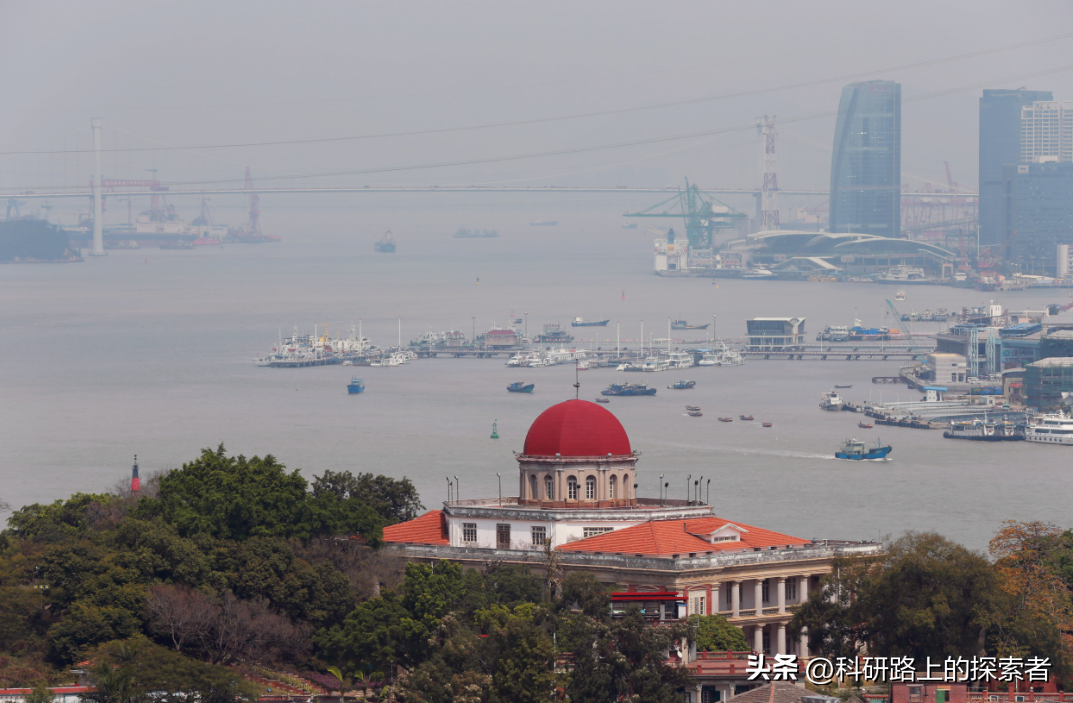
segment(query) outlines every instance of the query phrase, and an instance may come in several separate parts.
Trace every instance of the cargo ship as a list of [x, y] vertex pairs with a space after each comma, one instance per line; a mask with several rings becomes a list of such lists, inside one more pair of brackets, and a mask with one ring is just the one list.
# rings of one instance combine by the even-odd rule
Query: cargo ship
[[655, 388], [649, 388], [645, 385], [625, 383], [627, 384], [615, 384], [613, 383], [600, 393], [605, 396], [653, 396], [657, 393]]
[[396, 246], [393, 234], [388, 230], [381, 238], [381, 239], [374, 243], [374, 250], [379, 253], [394, 253], [396, 250]]
[[496, 238], [500, 236], [496, 230], [470, 230], [460, 227], [453, 236], [455, 238]]
[[507, 388], [508, 392], [517, 393], [530, 393], [534, 390], [535, 384], [531, 383], [527, 384], [523, 382], [516, 382], [508, 385]]
[[866, 448], [864, 443], [855, 439], [847, 439], [839, 450], [835, 454], [835, 458], [850, 460], [883, 459], [893, 450], [891, 446], [882, 446], [878, 439], [876, 447], [870, 449]]
[[599, 326], [604, 327], [608, 325], [610, 319], [606, 319], [601, 321], [586, 321], [581, 317], [576, 317], [571, 324], [572, 327], [588, 327]]
[[558, 323], [544, 325], [542, 334], [538, 335], [534, 341], [544, 344], [568, 344], [575, 339], [559, 326]]
[[690, 325], [686, 320], [673, 320], [670, 327], [675, 330], [704, 330], [708, 328], [711, 323], [707, 323], [703, 325]]

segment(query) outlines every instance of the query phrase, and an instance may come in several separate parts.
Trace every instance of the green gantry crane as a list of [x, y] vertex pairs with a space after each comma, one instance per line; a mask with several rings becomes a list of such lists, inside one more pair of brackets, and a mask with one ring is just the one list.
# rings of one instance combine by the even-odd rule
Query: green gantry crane
[[748, 217], [743, 213], [739, 212], [721, 202], [709, 200], [702, 195], [695, 184], [691, 185], [687, 177], [684, 191], [680, 188], [673, 196], [640, 212], [634, 213], [624, 213], [624, 217], [645, 218], [684, 218], [689, 245], [693, 248], [711, 248], [713, 244], [713, 234], [715, 230], [736, 227], [736, 221]]

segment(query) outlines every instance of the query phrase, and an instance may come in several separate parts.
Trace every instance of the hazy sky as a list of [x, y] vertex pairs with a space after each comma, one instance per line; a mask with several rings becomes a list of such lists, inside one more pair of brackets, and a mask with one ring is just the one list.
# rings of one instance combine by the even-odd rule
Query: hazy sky
[[[982, 86], [1051, 89], [1058, 99], [1073, 97], [1073, 38], [1039, 41], [1073, 31], [1073, 4], [1067, 0], [940, 2], [586, 2], [158, 2], [94, 1], [0, 3], [0, 59], [8, 69], [0, 115], [0, 151], [19, 151], [62, 136], [99, 115], [106, 122], [105, 147], [126, 149], [155, 146], [113, 127], [179, 146], [329, 138], [473, 126], [611, 111], [753, 91], [751, 95], [591, 117], [443, 133], [310, 144], [217, 149], [200, 152], [121, 152], [106, 156], [105, 171], [111, 177], [143, 177], [145, 168], [159, 168], [162, 180], [237, 179], [247, 163], [260, 175], [335, 173], [477, 160], [599, 146], [747, 126], [763, 113], [779, 115], [780, 185], [784, 188], [827, 188], [834, 119], [841, 87], [852, 80], [891, 79], [903, 83], [903, 182], [918, 176], [945, 180], [942, 161], [950, 161], [956, 181], [975, 188], [977, 163], [977, 105]], [[624, 185], [678, 183], [683, 176], [710, 187], [756, 187], [759, 165], [756, 131], [748, 129], [652, 144], [445, 168], [331, 176], [315, 183], [490, 183]], [[69, 156], [0, 158], [0, 185], [82, 184], [89, 178], [89, 159]], [[86, 149], [89, 131], [52, 143], [42, 149]], [[946, 58], [1029, 42], [1029, 46], [952, 60]], [[884, 70], [924, 62], [927, 66]]]

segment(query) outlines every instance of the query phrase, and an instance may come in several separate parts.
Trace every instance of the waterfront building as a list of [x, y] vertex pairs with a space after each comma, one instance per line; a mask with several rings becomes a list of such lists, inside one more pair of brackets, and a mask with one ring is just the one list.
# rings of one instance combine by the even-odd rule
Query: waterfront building
[[806, 601], [837, 558], [875, 555], [881, 548], [875, 543], [804, 539], [715, 515], [705, 500], [708, 484], [683, 485], [685, 496], [671, 499], [661, 488], [659, 499], [638, 496], [640, 453], [633, 448], [622, 424], [608, 409], [589, 401], [571, 400], [550, 407], [535, 420], [516, 459], [518, 467], [518, 495], [468, 499], [452, 498], [417, 519], [384, 528], [384, 542], [396, 553], [412, 561], [452, 560], [477, 569], [491, 561], [523, 565], [543, 574], [553, 560], [562, 571], [585, 571], [625, 593], [673, 595], [686, 604], [679, 614], [722, 614], [744, 630], [757, 652], [808, 654], [807, 638], [791, 641], [785, 633], [795, 606]]
[[1035, 101], [1052, 101], [1052, 93], [1048, 91], [985, 89], [979, 103], [979, 239], [982, 246], [1001, 245], [1009, 235], [1007, 199], [1003, 178], [1003, 166], [1021, 164], [1022, 107], [1031, 106]]
[[1073, 162], [1073, 101], [1047, 101], [1034, 101], [1031, 105], [1023, 107], [1021, 113], [1021, 151], [1019, 163], [1025, 164], [1055, 161], [1064, 163]]
[[1073, 357], [1050, 357], [1028, 364], [1025, 368], [1022, 388], [1028, 405], [1032, 407], [1041, 408], [1063, 403], [1073, 391]]
[[833, 143], [830, 194], [830, 232], [854, 232], [891, 237], [900, 237], [900, 215], [901, 173], [900, 169], [901, 101], [901, 86], [897, 82], [877, 80], [848, 85], [842, 91]]
[[796, 349], [805, 343], [805, 318], [755, 318], [746, 321], [748, 342], [747, 350], [755, 352], [768, 351], [780, 351]]
[[1007, 186], [1011, 194], [1011, 219], [1013, 236], [1009, 249], [1009, 259], [1022, 273], [1055, 277], [1062, 270], [1058, 258], [1059, 245], [1073, 244], [1073, 162], [1050, 162], [1023, 164], [1006, 168]]

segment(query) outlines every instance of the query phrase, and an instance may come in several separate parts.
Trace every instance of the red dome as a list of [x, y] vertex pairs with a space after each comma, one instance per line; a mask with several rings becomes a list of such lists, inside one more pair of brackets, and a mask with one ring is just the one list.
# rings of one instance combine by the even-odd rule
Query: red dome
[[597, 404], [587, 401], [571, 400], [553, 406], [542, 413], [531, 425], [524, 444], [524, 454], [532, 456], [553, 456], [557, 454], [566, 457], [621, 455], [632, 454], [628, 437], [620, 422], [611, 412]]

